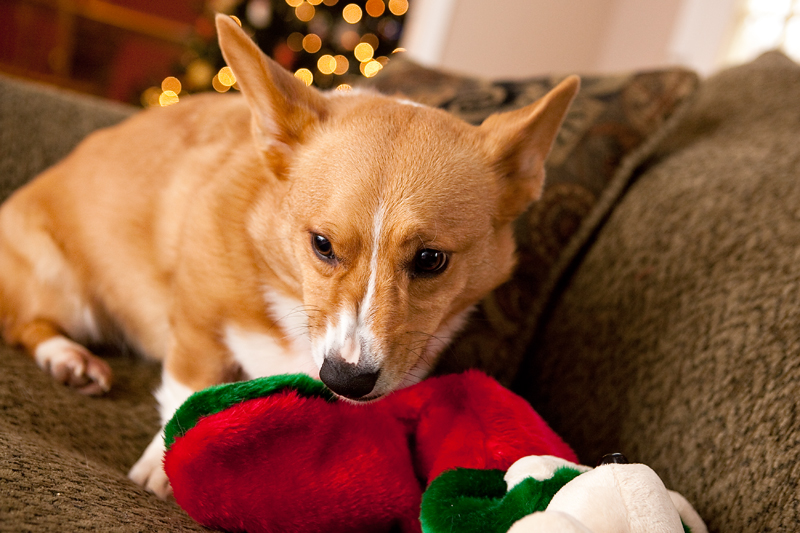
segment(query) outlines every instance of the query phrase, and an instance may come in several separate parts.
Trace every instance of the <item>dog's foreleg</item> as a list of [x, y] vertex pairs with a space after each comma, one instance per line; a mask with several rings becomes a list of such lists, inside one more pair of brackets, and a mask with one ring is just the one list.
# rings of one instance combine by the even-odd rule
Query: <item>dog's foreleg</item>
[[164, 500], [171, 495], [169, 481], [163, 468], [163, 458], [165, 451], [163, 428], [177, 410], [194, 392], [210, 386], [235, 379], [235, 371], [238, 367], [232, 368], [229, 353], [210, 332], [217, 330], [212, 326], [195, 328], [188, 324], [184, 315], [177, 313], [172, 323], [173, 339], [162, 371], [162, 384], [154, 394], [158, 402], [162, 428], [130, 471], [129, 478]]
[[164, 427], [175, 412], [194, 391], [174, 378], [165, 367], [162, 373], [162, 384], [155, 393], [159, 406], [162, 427], [145, 450], [141, 457], [130, 470], [128, 477], [134, 482], [163, 499], [167, 498], [172, 493], [169, 481], [163, 468], [163, 459], [165, 451], [164, 436]]
[[45, 319], [36, 319], [14, 329], [9, 340], [14, 344], [19, 344], [32, 356], [39, 367], [50, 374], [56, 381], [72, 387], [84, 394], [91, 395], [101, 394], [110, 390], [112, 379], [112, 370], [106, 362], [93, 354], [83, 346], [63, 335], [55, 325]]

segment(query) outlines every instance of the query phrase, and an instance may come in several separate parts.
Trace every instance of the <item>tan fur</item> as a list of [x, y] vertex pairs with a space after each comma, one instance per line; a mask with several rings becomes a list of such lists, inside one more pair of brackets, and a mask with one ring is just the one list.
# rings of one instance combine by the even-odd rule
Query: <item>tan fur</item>
[[[41, 343], [59, 334], [84, 343], [118, 333], [147, 356], [164, 361], [166, 375], [193, 391], [228, 380], [238, 372], [238, 364], [224, 338], [228, 325], [269, 338], [289, 354], [294, 348], [282, 315], [267, 303], [265, 290], [302, 303], [309, 340], [317, 345], [344, 310], [356, 316], [373, 282], [370, 307], [363, 318], [369, 356], [381, 370], [370, 399], [422, 378], [414, 369], [430, 366], [441, 347], [428, 349], [437, 333], [450, 332], [467, 309], [510, 276], [515, 260], [511, 222], [541, 193], [544, 160], [577, 87], [577, 78], [569, 78], [542, 100], [523, 109], [491, 118], [476, 128], [442, 112], [371, 93], [325, 94], [309, 89], [262, 55], [236, 24], [223, 17], [217, 19], [223, 53], [236, 74], [244, 96], [197, 95], [169, 108], [145, 111], [119, 125], [90, 135], [71, 155], [12, 196], [0, 209], [0, 308], [4, 339], [34, 354]], [[416, 254], [424, 247], [448, 253], [448, 268], [432, 278], [409, 275]], [[311, 246], [311, 234], [324, 234], [335, 248], [336, 265], [319, 260]], [[163, 495], [167, 489], [151, 486], [149, 465], [131, 476]]]

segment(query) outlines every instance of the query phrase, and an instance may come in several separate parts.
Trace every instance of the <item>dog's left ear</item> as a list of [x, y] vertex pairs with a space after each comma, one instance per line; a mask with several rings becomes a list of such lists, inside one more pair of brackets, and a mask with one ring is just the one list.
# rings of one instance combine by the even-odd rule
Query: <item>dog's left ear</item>
[[[215, 19], [222, 56], [233, 72], [239, 87], [244, 95], [251, 110], [253, 118], [253, 131], [256, 143], [264, 152], [269, 162], [275, 167], [282, 167], [287, 164], [294, 147], [302, 141], [309, 128], [323, 120], [326, 114], [326, 99], [320, 92], [306, 85], [271, 59], [267, 57], [231, 17], [219, 13]], [[281, 168], [277, 168], [279, 176]]]
[[484, 132], [487, 148], [501, 177], [500, 194], [495, 223], [499, 227], [512, 221], [525, 211], [529, 204], [541, 196], [544, 180], [544, 162], [550, 151], [569, 107], [580, 86], [580, 79], [576, 76], [570, 76], [536, 102], [518, 110], [492, 115], [481, 124], [480, 129]]

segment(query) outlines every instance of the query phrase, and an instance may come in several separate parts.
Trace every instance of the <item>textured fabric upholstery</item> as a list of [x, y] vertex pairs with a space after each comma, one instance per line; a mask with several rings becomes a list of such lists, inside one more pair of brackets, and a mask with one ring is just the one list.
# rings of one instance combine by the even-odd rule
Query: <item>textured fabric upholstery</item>
[[531, 348], [517, 386], [589, 464], [606, 453], [619, 451], [656, 469], [668, 486], [683, 493], [707, 521], [711, 531], [795, 531], [800, 521], [797, 484], [800, 479], [800, 420], [797, 406], [800, 390], [800, 67], [775, 52], [744, 66], [721, 73], [706, 81], [680, 127], [662, 144], [652, 166], [635, 181], [564, 286]]

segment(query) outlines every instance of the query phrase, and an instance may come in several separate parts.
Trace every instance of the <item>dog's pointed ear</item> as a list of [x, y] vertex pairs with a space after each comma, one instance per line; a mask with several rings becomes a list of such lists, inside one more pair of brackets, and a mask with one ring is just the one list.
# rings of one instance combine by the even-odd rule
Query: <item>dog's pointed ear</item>
[[513, 221], [535, 200], [541, 196], [544, 180], [544, 162], [550, 151], [569, 107], [580, 86], [580, 79], [576, 76], [570, 76], [536, 102], [518, 110], [492, 115], [481, 124], [480, 129], [484, 132], [486, 144], [496, 169], [501, 176], [500, 196], [496, 217], [498, 227]]
[[294, 147], [302, 141], [309, 128], [325, 118], [326, 112], [326, 98], [317, 90], [307, 86], [271, 59], [267, 57], [231, 17], [218, 13], [216, 20], [219, 43], [224, 59], [233, 72], [239, 87], [251, 110], [253, 118], [253, 131], [256, 142], [274, 164], [282, 166], [286, 164]]

